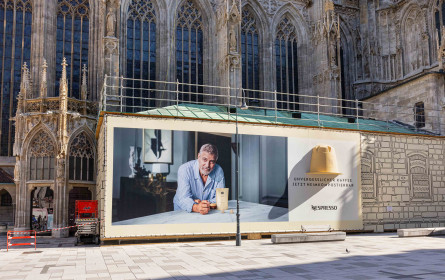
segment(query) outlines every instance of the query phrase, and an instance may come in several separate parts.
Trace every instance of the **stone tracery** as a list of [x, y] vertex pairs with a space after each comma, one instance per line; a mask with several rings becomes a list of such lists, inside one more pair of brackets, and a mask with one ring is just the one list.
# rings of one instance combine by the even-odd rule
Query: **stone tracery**
[[31, 142], [30, 145], [29, 152], [31, 157], [47, 157], [54, 156], [56, 151], [53, 141], [47, 132], [43, 131], [40, 131]]
[[187, 0], [182, 3], [182, 4], [178, 11], [177, 16], [177, 26], [183, 28], [195, 29], [199, 29], [202, 28], [202, 18], [201, 11], [197, 8], [192, 0]]
[[93, 147], [84, 132], [83, 132], [76, 136], [72, 141], [69, 153], [69, 156], [79, 157], [86, 158], [93, 158], [94, 156]]

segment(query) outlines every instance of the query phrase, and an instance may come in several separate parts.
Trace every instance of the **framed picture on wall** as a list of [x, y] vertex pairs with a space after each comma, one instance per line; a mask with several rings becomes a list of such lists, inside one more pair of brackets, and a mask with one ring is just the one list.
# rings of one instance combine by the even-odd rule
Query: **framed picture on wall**
[[173, 140], [172, 135], [172, 131], [170, 130], [148, 129], [144, 129], [143, 140], [144, 162], [147, 163], [167, 163], [171, 164], [173, 161], [173, 146], [172, 144]]

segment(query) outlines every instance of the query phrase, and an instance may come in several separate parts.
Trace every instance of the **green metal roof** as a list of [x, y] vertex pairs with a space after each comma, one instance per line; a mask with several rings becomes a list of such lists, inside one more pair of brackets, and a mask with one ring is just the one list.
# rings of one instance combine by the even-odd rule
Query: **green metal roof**
[[[423, 130], [416, 130], [408, 126], [395, 123], [370, 119], [359, 118], [357, 123], [349, 123], [347, 117], [341, 117], [312, 113], [301, 113], [301, 118], [292, 118], [292, 112], [271, 110], [267, 109], [252, 109], [242, 110], [238, 108], [238, 122], [262, 124], [291, 125], [313, 127], [354, 130], [380, 132], [427, 135], [434, 135], [433, 133]], [[229, 121], [235, 122], [237, 118], [237, 113], [229, 113], [228, 107], [220, 106], [203, 105], [193, 104], [179, 104], [137, 113], [143, 115], [170, 117], [189, 118], [208, 120]]]

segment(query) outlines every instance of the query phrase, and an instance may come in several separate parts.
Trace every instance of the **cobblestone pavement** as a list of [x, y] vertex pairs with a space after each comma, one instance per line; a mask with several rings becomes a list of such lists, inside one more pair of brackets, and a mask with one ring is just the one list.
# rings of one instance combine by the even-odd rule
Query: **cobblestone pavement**
[[398, 238], [395, 233], [386, 234], [358, 234], [348, 235], [345, 241], [313, 243], [274, 245], [268, 239], [248, 241], [243, 239], [241, 247], [236, 247], [234, 241], [175, 243], [97, 247], [92, 245], [73, 247], [73, 238], [63, 239], [39, 238], [37, 250], [21, 247], [16, 247], [6, 252], [5, 246], [6, 240], [4, 236], [0, 237], [0, 279], [153, 279], [245, 279], [355, 279], [359, 280], [372, 279], [445, 279], [445, 237], [426, 237]]

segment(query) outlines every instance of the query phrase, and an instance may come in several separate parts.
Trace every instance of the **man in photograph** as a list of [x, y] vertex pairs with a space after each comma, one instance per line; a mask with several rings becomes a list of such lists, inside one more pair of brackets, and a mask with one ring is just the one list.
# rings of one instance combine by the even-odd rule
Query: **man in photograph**
[[178, 170], [178, 187], [173, 201], [174, 203], [174, 210], [183, 210], [189, 212], [195, 212], [203, 214], [207, 214], [209, 211], [211, 203], [216, 203], [216, 189], [225, 187], [224, 173], [221, 167], [216, 162], [218, 158], [218, 151], [215, 145], [210, 144], [206, 144], [201, 147], [198, 155], [198, 159], [187, 162], [181, 165]]

